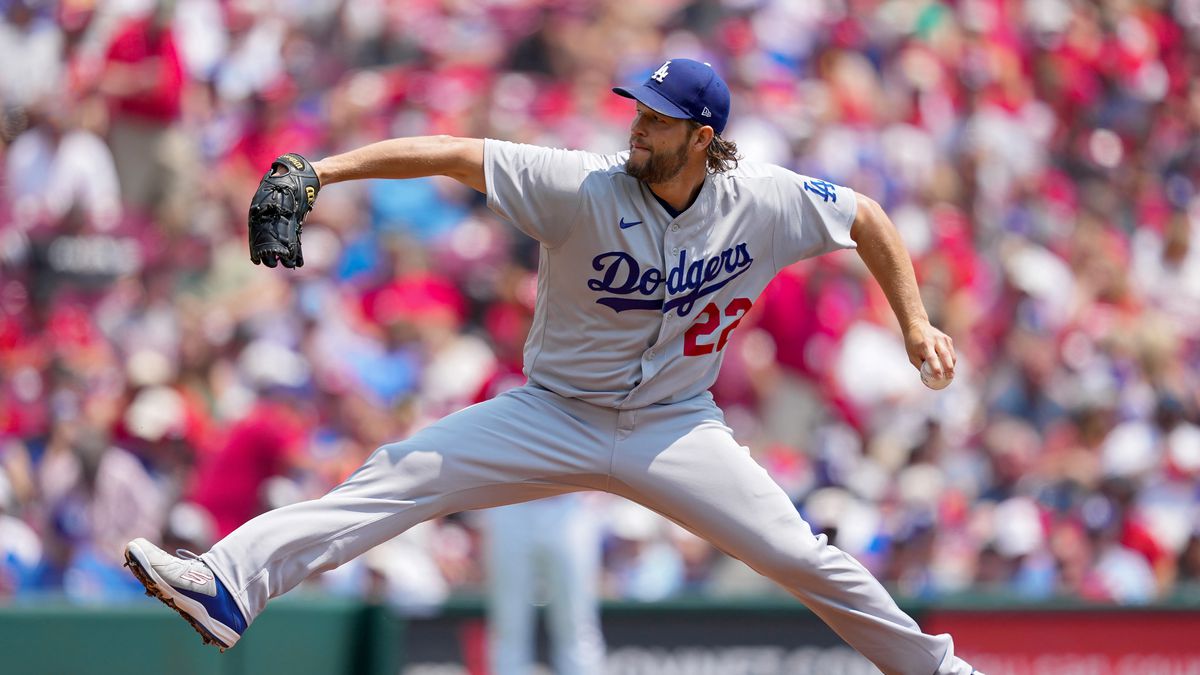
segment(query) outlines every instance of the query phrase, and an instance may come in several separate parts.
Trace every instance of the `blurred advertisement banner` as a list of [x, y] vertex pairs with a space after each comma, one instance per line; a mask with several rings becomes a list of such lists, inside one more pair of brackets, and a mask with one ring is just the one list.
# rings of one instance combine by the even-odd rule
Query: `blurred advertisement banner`
[[[846, 645], [815, 616], [799, 607], [770, 602], [759, 608], [704, 603], [622, 604], [605, 608], [602, 624], [608, 650], [605, 674], [616, 675], [877, 675], [880, 671]], [[485, 675], [486, 627], [483, 619], [468, 612], [455, 612], [438, 617], [410, 620], [406, 628], [404, 675]], [[545, 673], [550, 673], [546, 634], [543, 627], [539, 628], [538, 659]]]
[[926, 630], [935, 633], [950, 631], [955, 637], [958, 653], [989, 675], [1200, 675], [1200, 611], [1140, 610], [1109, 610], [1086, 611], [939, 611], [925, 614], [922, 623]]
[[[809, 612], [782, 602], [764, 602], [759, 609], [746, 604], [611, 605], [604, 611], [603, 626], [608, 646], [607, 675], [865, 675], [879, 672]], [[912, 613], [929, 633], [950, 632], [956, 639], [956, 651], [988, 675], [1200, 675], [1200, 612], [1181, 609], [1049, 609], [916, 610]], [[463, 608], [439, 617], [413, 620], [407, 625], [404, 675], [485, 675], [486, 626], [480, 615]], [[540, 672], [549, 673], [544, 629], [539, 636]]]

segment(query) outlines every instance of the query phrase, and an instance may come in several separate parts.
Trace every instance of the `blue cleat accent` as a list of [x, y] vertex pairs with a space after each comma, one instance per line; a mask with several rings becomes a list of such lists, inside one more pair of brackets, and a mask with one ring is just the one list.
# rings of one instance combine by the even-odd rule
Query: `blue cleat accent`
[[216, 598], [189, 590], [178, 588], [176, 590], [202, 605], [210, 616], [233, 629], [240, 635], [247, 628], [246, 623], [232, 596], [220, 580], [216, 578], [217, 594]]

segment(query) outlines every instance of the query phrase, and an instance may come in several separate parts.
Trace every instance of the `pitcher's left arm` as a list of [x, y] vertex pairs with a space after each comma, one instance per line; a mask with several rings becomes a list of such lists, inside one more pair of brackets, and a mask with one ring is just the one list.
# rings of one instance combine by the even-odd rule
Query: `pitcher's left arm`
[[911, 259], [893, 223], [878, 203], [862, 194], [857, 194], [858, 206], [856, 215], [849, 234], [857, 245], [857, 252], [884, 292], [900, 324], [910, 362], [918, 369], [927, 360], [935, 378], [953, 377], [956, 357], [952, 339], [940, 330], [931, 325], [920, 295]]

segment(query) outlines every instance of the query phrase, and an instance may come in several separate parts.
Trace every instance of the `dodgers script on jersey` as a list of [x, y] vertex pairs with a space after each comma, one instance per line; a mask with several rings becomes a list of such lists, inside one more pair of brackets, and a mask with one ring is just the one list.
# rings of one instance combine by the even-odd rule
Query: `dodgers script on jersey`
[[488, 205], [492, 210], [541, 243], [538, 297], [534, 320], [525, 347], [525, 373], [531, 382], [563, 396], [621, 409], [686, 400], [707, 390], [715, 381], [729, 336], [779, 269], [805, 258], [854, 245], [849, 233], [857, 209], [853, 191], [772, 165], [742, 161], [735, 170], [707, 176], [696, 201], [678, 217], [672, 217], [642, 182], [628, 175], [623, 168], [629, 153], [606, 155], [487, 140], [483, 151]]

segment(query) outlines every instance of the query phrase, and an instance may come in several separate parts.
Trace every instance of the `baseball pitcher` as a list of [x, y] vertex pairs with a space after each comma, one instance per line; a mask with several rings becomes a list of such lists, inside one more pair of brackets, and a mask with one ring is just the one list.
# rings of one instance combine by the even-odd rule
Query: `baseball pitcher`
[[270, 266], [302, 266], [300, 226], [321, 188], [351, 179], [447, 176], [486, 194], [490, 209], [541, 244], [537, 305], [523, 355], [527, 384], [446, 417], [405, 440], [381, 446], [350, 478], [322, 498], [277, 509], [251, 520], [202, 555], [172, 556], [142, 538], [127, 544], [127, 563], [148, 590], [189, 620], [207, 642], [231, 648], [270, 600], [314, 574], [334, 568], [426, 519], [582, 490], [603, 490], [635, 501], [673, 520], [783, 586], [885, 673], [967, 675], [975, 671], [955, 653], [950, 635], [926, 635], [863, 566], [811, 530], [783, 491], [737, 442], [709, 393], [731, 334], [777, 271], [801, 259], [854, 247], [884, 291], [900, 323], [910, 360], [936, 383], [953, 377], [955, 354], [950, 338], [931, 325], [921, 301], [910, 260], [889, 218], [874, 201], [847, 188], [771, 165], [737, 161], [736, 147], [722, 135], [730, 114], [730, 91], [710, 65], [672, 58], [640, 85], [613, 91], [637, 102], [627, 150], [608, 155], [454, 137], [397, 138], [311, 163], [296, 154], [282, 155], [265, 177], [251, 204], [249, 235], [252, 261]]

